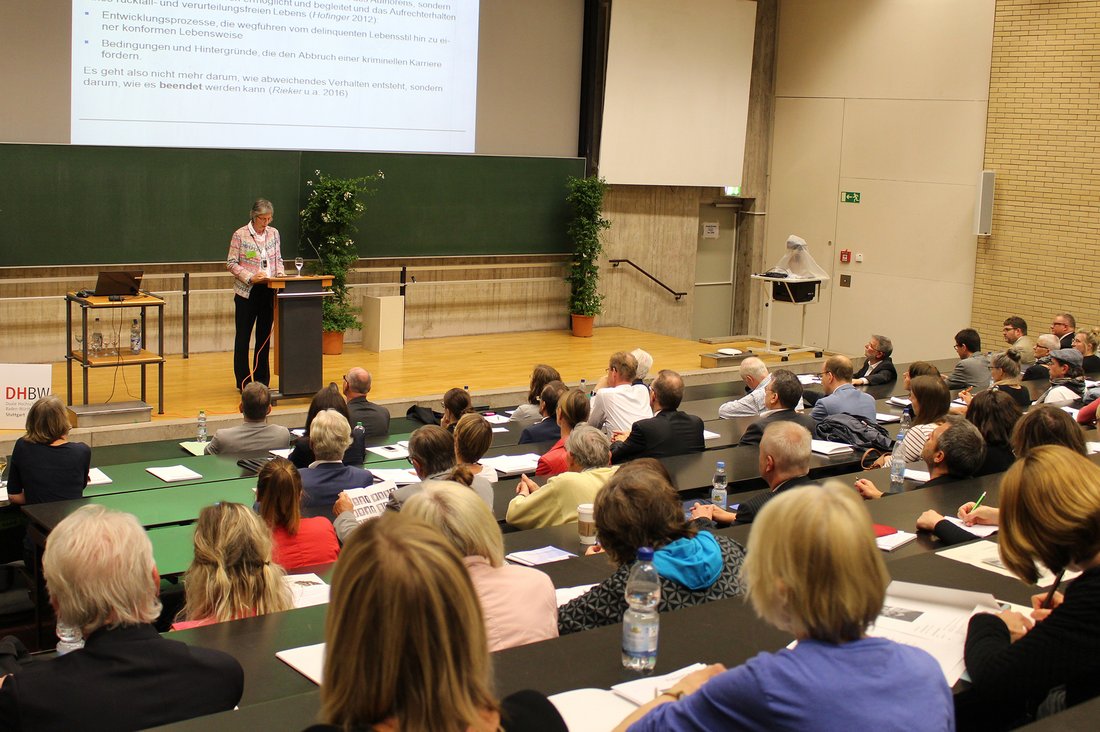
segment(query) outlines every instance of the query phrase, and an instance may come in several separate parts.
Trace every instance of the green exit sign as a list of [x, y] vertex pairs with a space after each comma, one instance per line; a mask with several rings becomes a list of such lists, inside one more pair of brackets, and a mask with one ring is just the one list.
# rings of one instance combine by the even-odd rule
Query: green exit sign
[[842, 201], [845, 203], [852, 203], [856, 204], [860, 203], [860, 192], [855, 192], [844, 191], [842, 194]]

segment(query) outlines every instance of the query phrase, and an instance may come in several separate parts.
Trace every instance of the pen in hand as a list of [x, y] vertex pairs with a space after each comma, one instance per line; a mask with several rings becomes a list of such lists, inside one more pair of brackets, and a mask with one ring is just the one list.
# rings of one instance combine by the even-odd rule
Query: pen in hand
[[1050, 609], [1052, 605], [1054, 595], [1062, 581], [1065, 571], [1064, 569], [1056, 576], [1055, 580], [1041, 606], [1044, 609]]
[[972, 513], [978, 509], [982, 504], [986, 496], [986, 492], [984, 490], [981, 495], [970, 510], [969, 513]]

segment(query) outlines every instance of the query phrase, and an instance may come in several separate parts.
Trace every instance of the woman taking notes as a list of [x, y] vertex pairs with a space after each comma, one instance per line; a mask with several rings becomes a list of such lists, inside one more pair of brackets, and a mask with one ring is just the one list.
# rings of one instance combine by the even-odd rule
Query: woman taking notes
[[889, 577], [874, 538], [869, 515], [855, 494], [838, 483], [789, 489], [769, 502], [755, 520], [743, 571], [753, 609], [765, 621], [792, 634], [799, 640], [796, 648], [761, 654], [731, 671], [717, 664], [688, 676], [626, 719], [618, 729], [645, 730], [729, 729], [750, 730], [953, 730], [952, 696], [937, 662], [922, 650], [865, 634], [882, 609]]

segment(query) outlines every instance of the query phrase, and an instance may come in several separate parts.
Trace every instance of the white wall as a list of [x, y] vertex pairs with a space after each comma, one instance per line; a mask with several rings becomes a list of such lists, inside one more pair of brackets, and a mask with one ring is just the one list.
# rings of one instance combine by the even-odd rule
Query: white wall
[[[775, 118], [765, 259], [769, 267], [781, 256], [787, 235], [795, 232], [809, 241], [812, 253], [833, 278], [824, 291], [821, 304], [808, 307], [806, 341], [832, 350], [859, 355], [870, 332], [891, 336], [899, 360], [950, 357], [955, 330], [969, 326], [977, 239], [971, 233], [976, 180], [982, 167], [995, 0], [780, 0]], [[800, 309], [781, 305], [773, 312], [775, 335], [792, 343], [799, 338]], [[841, 191], [860, 191], [860, 204], [841, 203]], [[851, 265], [838, 262], [841, 248], [854, 252]], [[851, 288], [838, 287], [842, 274], [852, 274]], [[854, 263], [855, 253], [863, 253], [863, 264]]]

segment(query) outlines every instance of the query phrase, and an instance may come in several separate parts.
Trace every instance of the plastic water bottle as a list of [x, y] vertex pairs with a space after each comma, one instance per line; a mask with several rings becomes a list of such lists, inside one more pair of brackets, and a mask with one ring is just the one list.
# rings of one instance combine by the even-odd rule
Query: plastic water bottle
[[712, 482], [711, 501], [713, 504], [723, 509], [727, 509], [727, 476], [724, 461], [717, 461], [715, 471]]
[[141, 330], [137, 319], [133, 319], [130, 331], [130, 346], [131, 354], [135, 355], [139, 355], [142, 349], [141, 336]]
[[355, 428], [353, 430], [353, 438], [362, 438], [365, 433], [365, 429], [361, 421], [357, 421]]
[[93, 329], [91, 336], [91, 346], [90, 350], [93, 357], [100, 356], [103, 350], [104, 341], [101, 329], [100, 318], [96, 317], [94, 320]]
[[200, 410], [198, 414], [197, 425], [197, 441], [200, 443], [206, 443], [208, 440], [208, 435], [205, 410]]
[[57, 655], [63, 655], [72, 651], [80, 649], [84, 647], [84, 640], [80, 628], [58, 621], [56, 628], [56, 633], [59, 640], [56, 646]]
[[587, 396], [589, 396], [589, 391], [588, 391], [586, 379], [580, 379], [579, 389]]
[[897, 435], [890, 462], [890, 480], [892, 493], [901, 492], [906, 468], [902, 445], [904, 438], [910, 427], [911, 419], [909, 406], [903, 412], [899, 431]]
[[656, 665], [658, 645], [659, 625], [658, 607], [661, 594], [659, 576], [653, 564], [654, 550], [648, 547], [638, 549], [637, 559], [630, 572], [626, 586], [625, 597], [629, 607], [623, 616], [622, 661], [623, 667], [629, 670], [643, 672], [652, 670]]

